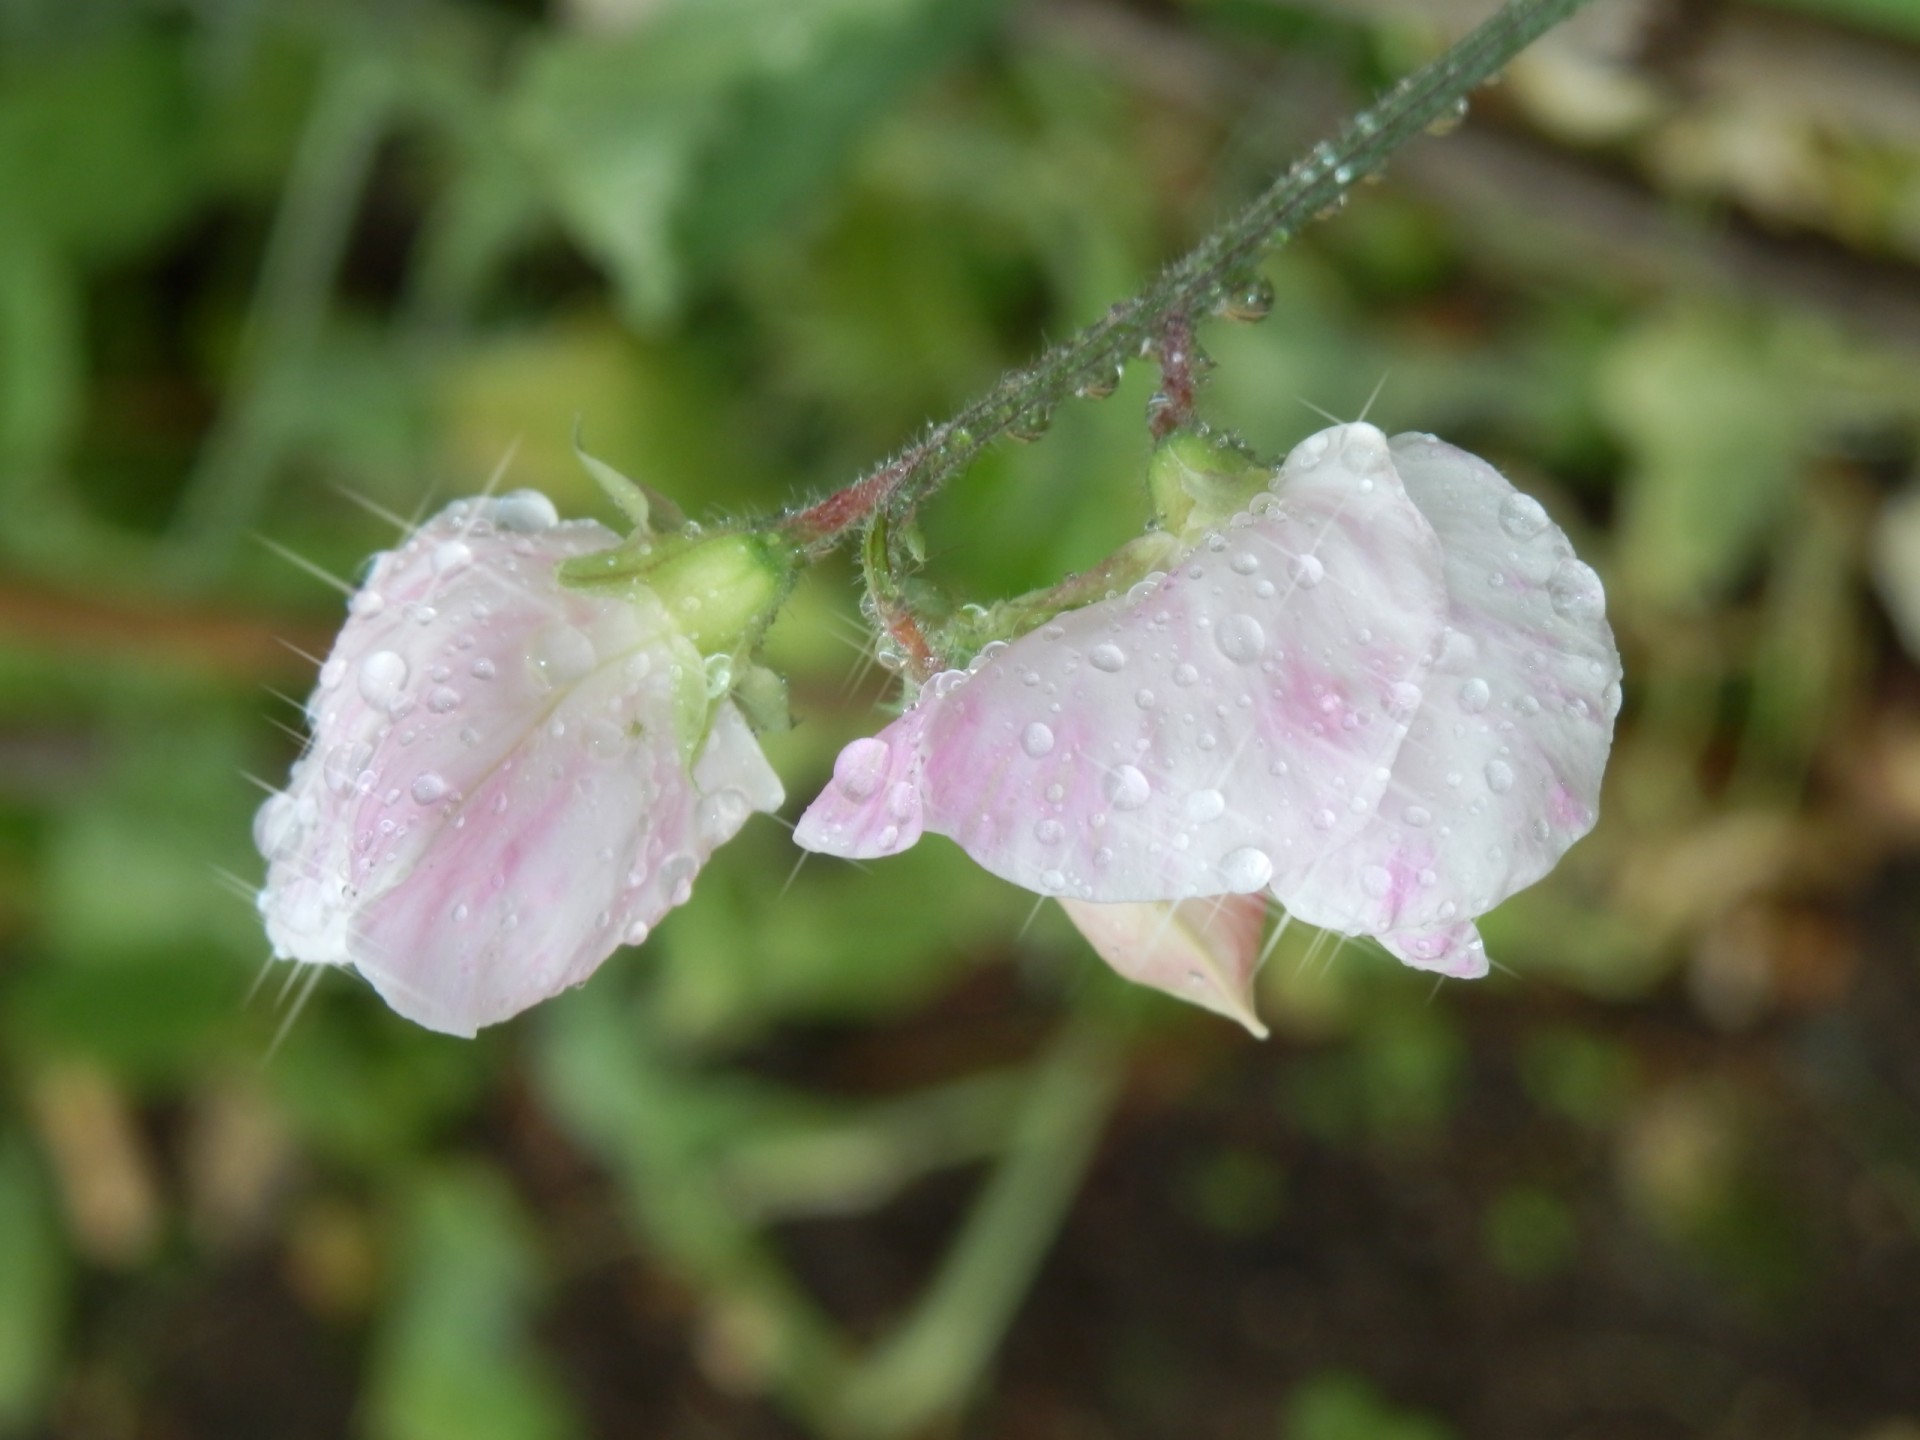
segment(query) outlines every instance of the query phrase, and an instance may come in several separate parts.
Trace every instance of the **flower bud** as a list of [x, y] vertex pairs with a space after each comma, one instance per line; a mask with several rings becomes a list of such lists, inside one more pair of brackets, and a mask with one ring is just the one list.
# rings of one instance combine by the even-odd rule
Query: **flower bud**
[[749, 728], [725, 693], [712, 694], [703, 653], [655, 592], [638, 582], [613, 595], [563, 587], [558, 567], [616, 544], [617, 537], [594, 522], [561, 523], [546, 497], [525, 492], [453, 504], [372, 566], [307, 707], [313, 737], [284, 790], [261, 807], [254, 833], [270, 867], [258, 902], [276, 957], [355, 968], [402, 1014], [431, 1029], [467, 1036], [586, 979], [619, 944], [639, 942], [668, 910], [686, 900], [696, 871], [754, 810], [775, 809], [783, 793]]
[[1472, 919], [1540, 876], [1593, 824], [1619, 696], [1620, 665], [1604, 615], [1603, 589], [1541, 507], [1479, 459], [1425, 436], [1386, 437], [1366, 423], [1333, 427], [1302, 442], [1265, 487], [1211, 529], [1196, 525], [1221, 480], [1173, 442], [1155, 463], [1194, 504], [1180, 525], [1195, 543], [1156, 581], [1055, 617], [965, 671], [933, 677], [912, 708], [877, 737], [855, 742], [796, 832], [802, 845], [845, 855], [889, 854], [928, 830], [949, 835], [990, 871], [1044, 894], [1100, 904], [1160, 902], [1269, 892], [1299, 918], [1350, 935], [1373, 937], [1410, 965], [1466, 977], [1488, 968]]

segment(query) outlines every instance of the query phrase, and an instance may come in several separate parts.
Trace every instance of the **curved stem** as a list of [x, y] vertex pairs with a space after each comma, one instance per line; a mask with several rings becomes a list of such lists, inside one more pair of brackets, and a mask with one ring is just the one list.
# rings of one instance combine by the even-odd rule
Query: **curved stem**
[[1173, 317], [1201, 315], [1226, 308], [1252, 282], [1259, 257], [1321, 211], [1338, 204], [1355, 182], [1382, 168], [1395, 149], [1423, 130], [1459, 115], [1468, 92], [1485, 82], [1530, 42], [1581, 7], [1588, 0], [1509, 0], [1497, 13], [1432, 62], [1404, 79], [1276, 180], [1274, 184], [1167, 269], [1141, 293], [1112, 307], [1101, 319], [1015, 373], [862, 479], [786, 519], [783, 527], [794, 542], [814, 552], [830, 548], [845, 533], [877, 513], [905, 514], [1010, 430], [1049, 412], [1076, 392], [1101, 392], [1130, 358], [1157, 347]]

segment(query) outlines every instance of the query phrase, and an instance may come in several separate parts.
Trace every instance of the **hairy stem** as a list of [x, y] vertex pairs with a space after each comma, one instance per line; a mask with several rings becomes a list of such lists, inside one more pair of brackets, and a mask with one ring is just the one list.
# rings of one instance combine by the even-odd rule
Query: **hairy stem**
[[1405, 79], [1285, 172], [1275, 183], [1132, 298], [1114, 305], [1101, 319], [1015, 373], [862, 479], [786, 519], [785, 528], [793, 541], [814, 551], [829, 548], [848, 531], [881, 511], [903, 516], [1010, 430], [1031, 428], [1072, 395], [1105, 393], [1127, 360], [1157, 349], [1172, 327], [1181, 330], [1192, 316], [1231, 311], [1258, 285], [1257, 260], [1316, 214], [1339, 203], [1357, 181], [1382, 168], [1395, 149], [1423, 130], [1458, 116], [1469, 92], [1490, 78], [1527, 44], [1584, 5], [1587, 0], [1509, 0], [1498, 12], [1442, 55]]

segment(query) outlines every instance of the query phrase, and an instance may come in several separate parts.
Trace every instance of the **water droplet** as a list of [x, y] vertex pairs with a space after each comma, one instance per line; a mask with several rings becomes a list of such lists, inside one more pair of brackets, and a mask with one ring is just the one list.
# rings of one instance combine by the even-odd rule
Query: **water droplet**
[[1489, 789], [1495, 793], [1505, 793], [1511, 789], [1515, 778], [1513, 768], [1506, 762], [1495, 758], [1485, 766], [1485, 778]]
[[1260, 569], [1261, 561], [1257, 555], [1249, 551], [1242, 550], [1234, 553], [1230, 558], [1230, 567], [1234, 572], [1244, 575], [1250, 574]]
[[1066, 875], [1058, 869], [1049, 869], [1042, 872], [1039, 878], [1042, 890], [1048, 893], [1058, 893], [1064, 890], [1066, 886]]
[[1007, 434], [1017, 441], [1032, 443], [1043, 438], [1050, 426], [1053, 418], [1051, 408], [1036, 404], [1024, 410], [1008, 425]]
[[470, 547], [461, 540], [452, 539], [443, 542], [436, 547], [431, 558], [431, 568], [436, 575], [443, 576], [456, 572], [472, 562], [473, 553]]
[[417, 804], [426, 805], [432, 804], [444, 798], [449, 792], [450, 787], [441, 776], [433, 772], [422, 772], [412, 783], [410, 790], [412, 798]]
[[711, 846], [717, 846], [733, 836], [752, 813], [752, 802], [743, 791], [734, 787], [726, 787], [702, 798], [696, 809], [696, 826], [701, 839]]
[[1515, 539], [1528, 540], [1542, 532], [1550, 522], [1548, 514], [1539, 501], [1526, 494], [1516, 491], [1508, 496], [1502, 503], [1499, 510], [1499, 522], [1503, 530]]
[[1315, 812], [1313, 819], [1313, 823], [1316, 828], [1323, 830], [1331, 830], [1337, 822], [1337, 815], [1332, 809], [1323, 807]]
[[887, 742], [871, 737], [864, 737], [853, 741], [843, 748], [836, 760], [834, 768], [835, 785], [844, 797], [855, 802], [864, 801], [876, 793], [889, 765], [891, 754]]
[[559, 524], [559, 515], [552, 501], [542, 493], [531, 489], [522, 489], [497, 497], [492, 503], [492, 519], [502, 530], [521, 534], [538, 533]]
[[454, 906], [451, 913], [454, 921], [463, 922], [469, 917], [470, 911], [469, 906], [463, 902]]
[[1257, 660], [1264, 650], [1266, 642], [1265, 633], [1259, 622], [1249, 615], [1234, 614], [1221, 621], [1215, 628], [1215, 642], [1221, 653], [1234, 662], [1244, 664]]
[[428, 709], [437, 714], [445, 714], [457, 708], [461, 701], [461, 697], [457, 691], [445, 686], [438, 686], [430, 692], [427, 703]]
[[1215, 315], [1234, 322], [1253, 323], [1265, 319], [1272, 309], [1275, 297], [1273, 286], [1263, 277], [1258, 277], [1231, 289], [1215, 305]]
[[1248, 846], [1238, 848], [1228, 853], [1220, 863], [1220, 870], [1229, 893], [1251, 893], [1264, 887], [1272, 877], [1273, 865], [1270, 856], [1255, 847]]
[[1303, 588], [1311, 588], [1319, 584], [1325, 575], [1324, 564], [1315, 556], [1308, 553], [1294, 557], [1289, 566], [1289, 574], [1294, 583]]
[[529, 651], [529, 664], [537, 681], [543, 688], [551, 690], [575, 683], [591, 671], [599, 659], [593, 643], [584, 631], [570, 625], [555, 625], [535, 636]]
[[1490, 687], [1484, 679], [1475, 677], [1467, 680], [1460, 686], [1459, 699], [1462, 709], [1471, 714], [1483, 713], [1487, 708], [1491, 700]]
[[709, 699], [714, 699], [726, 694], [731, 686], [733, 677], [731, 656], [723, 655], [708, 656], [704, 664], [706, 693]]
[[1555, 612], [1567, 619], [1581, 619], [1597, 615], [1603, 610], [1605, 601], [1603, 584], [1595, 571], [1580, 560], [1570, 557], [1557, 564], [1548, 581], [1549, 598]]
[[1184, 663], [1176, 667], [1172, 677], [1177, 685], [1185, 687], [1195, 684], [1199, 678], [1199, 670], [1191, 664]]
[[[371, 617], [382, 613], [386, 607], [386, 599], [378, 592], [371, 589], [363, 589], [352, 596], [348, 603], [348, 611], [355, 616]], [[380, 557], [375, 556], [376, 564]]]
[[1033, 722], [1026, 727], [1021, 738], [1021, 745], [1026, 754], [1035, 758], [1041, 757], [1051, 752], [1055, 744], [1055, 736], [1050, 727], [1040, 722]]
[[1539, 700], [1531, 694], [1523, 694], [1513, 701], [1513, 708], [1523, 716], [1530, 717], [1538, 714], [1541, 708]]
[[1047, 818], [1040, 821], [1035, 827], [1035, 836], [1043, 844], [1056, 844], [1065, 838], [1065, 828], [1057, 819]]
[[1216, 819], [1225, 812], [1226, 804], [1224, 796], [1218, 789], [1202, 789], [1189, 795], [1182, 809], [1188, 820], [1197, 823], [1205, 823]]
[[346, 661], [336, 656], [329, 659], [321, 668], [319, 675], [319, 683], [322, 690], [330, 691], [338, 688], [344, 679], [348, 669]]
[[1443, 136], [1457, 128], [1468, 112], [1468, 102], [1465, 97], [1461, 97], [1439, 113], [1425, 128], [1428, 135]]
[[358, 688], [363, 698], [372, 706], [391, 711], [401, 700], [409, 674], [408, 662], [392, 650], [381, 650], [368, 655], [361, 663], [358, 674]]
[[896, 782], [889, 788], [886, 804], [887, 813], [893, 820], [904, 823], [910, 820], [919, 813], [922, 803], [921, 793], [913, 784], [905, 781]]
[[1134, 766], [1122, 764], [1104, 776], [1103, 788], [1107, 799], [1116, 810], [1134, 810], [1146, 804], [1152, 790], [1144, 774]]
[[1417, 828], [1425, 827], [1431, 822], [1432, 816], [1430, 811], [1418, 805], [1408, 805], [1403, 811], [1403, 820], [1407, 825]]
[[1127, 663], [1126, 653], [1120, 646], [1110, 643], [1104, 643], [1094, 646], [1088, 655], [1089, 662], [1097, 669], [1110, 673], [1120, 671]]
[[650, 933], [650, 927], [643, 921], [635, 921], [628, 925], [623, 933], [624, 943], [637, 946], [645, 942]]
[[1423, 693], [1419, 686], [1407, 681], [1394, 682], [1388, 695], [1390, 708], [1404, 715], [1413, 713], [1421, 705]]

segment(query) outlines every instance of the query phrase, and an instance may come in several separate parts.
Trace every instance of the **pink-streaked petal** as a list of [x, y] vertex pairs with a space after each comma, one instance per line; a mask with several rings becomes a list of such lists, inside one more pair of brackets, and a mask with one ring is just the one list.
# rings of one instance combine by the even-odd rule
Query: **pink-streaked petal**
[[1538, 503], [1515, 489], [1486, 462], [1426, 435], [1403, 435], [1391, 442], [1394, 462], [1408, 493], [1434, 528], [1446, 558], [1448, 631], [1372, 822], [1279, 894], [1300, 918], [1352, 934], [1435, 929], [1480, 914], [1541, 877], [1594, 822], [1619, 696], [1620, 662], [1605, 616], [1602, 586]]
[[878, 735], [855, 740], [842, 749], [836, 761], [833, 778], [804, 812], [794, 831], [796, 843], [807, 850], [853, 859], [870, 859], [895, 854], [915, 844], [923, 833], [923, 808], [920, 781], [922, 761], [921, 736], [934, 692], [930, 691], [924, 701], [885, 727]]
[[634, 942], [685, 894], [694, 872], [752, 811], [780, 804], [780, 786], [732, 704], [709, 708], [702, 658], [646, 591], [616, 600], [563, 589], [554, 574], [559, 561], [609, 546], [616, 537], [597, 524], [559, 524], [548, 501], [529, 493], [454, 504], [373, 565], [309, 704], [315, 744], [256, 822], [256, 838], [270, 863], [260, 906], [276, 955], [306, 962], [354, 965], [400, 1013], [434, 1029], [468, 1035], [586, 978], [622, 941]]
[[1490, 970], [1485, 948], [1476, 926], [1471, 921], [1456, 924], [1428, 929], [1388, 931], [1375, 937], [1386, 950], [1409, 966], [1455, 978], [1482, 979]]
[[1062, 898], [1061, 907], [1102, 958], [1126, 979], [1161, 990], [1232, 1019], [1263, 1040], [1269, 1033], [1254, 1010], [1253, 980], [1261, 960], [1261, 938], [1267, 902], [1259, 895], [1231, 895], [1174, 902], [1094, 903]]
[[1373, 426], [1353, 424], [1316, 435], [1290, 455], [1271, 493], [1189, 554], [1172, 573], [1120, 597], [1067, 613], [992, 655], [974, 673], [919, 702], [925, 828], [950, 835], [987, 869], [1038, 892], [1109, 903], [1245, 893], [1307, 870], [1321, 853], [1355, 834], [1373, 812], [1442, 631], [1445, 596], [1436, 537], [1395, 478], [1383, 436]]

